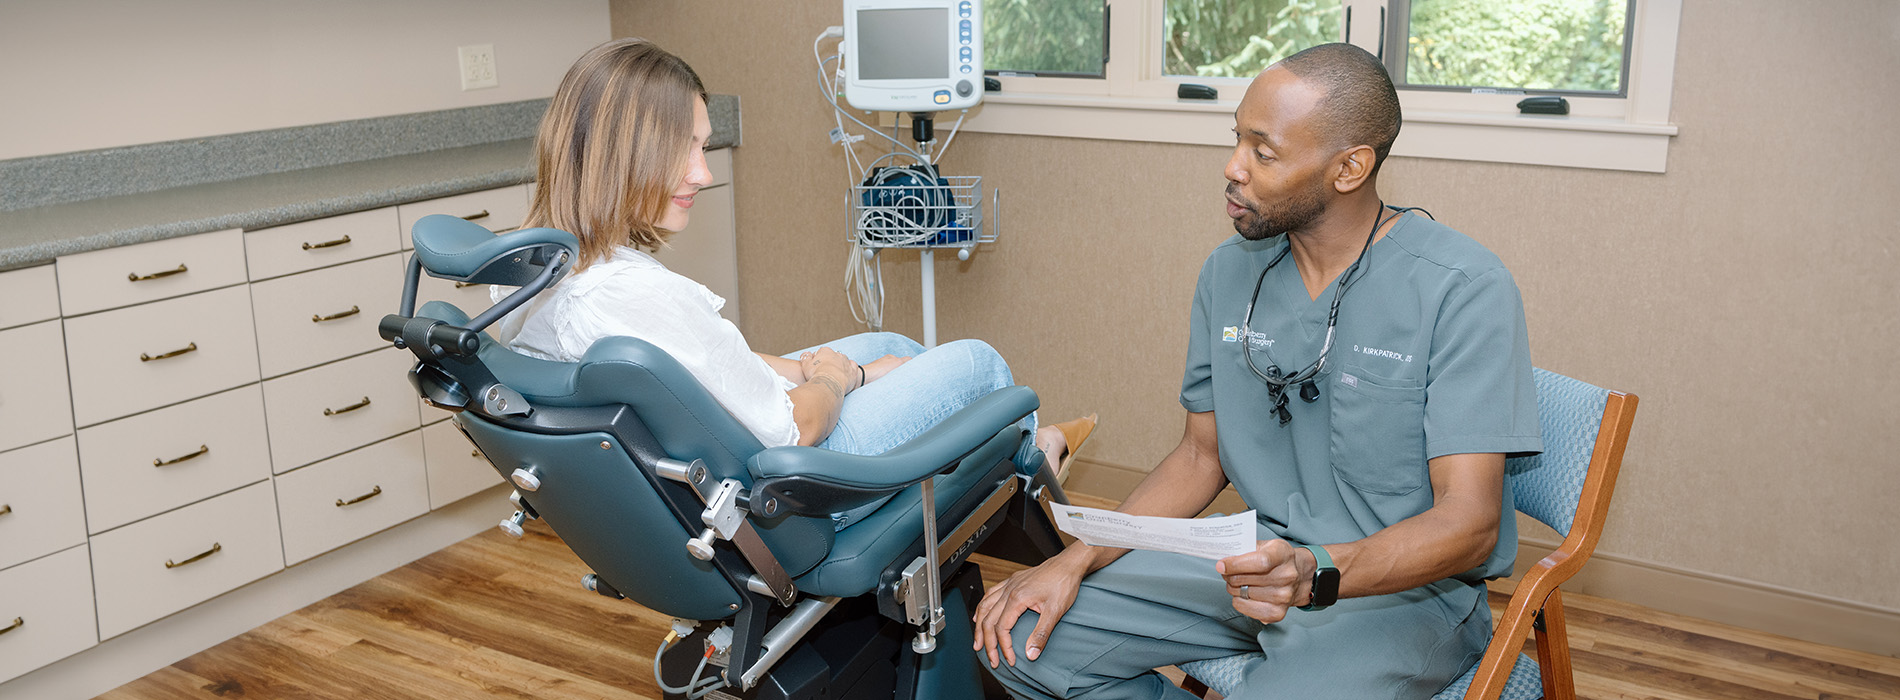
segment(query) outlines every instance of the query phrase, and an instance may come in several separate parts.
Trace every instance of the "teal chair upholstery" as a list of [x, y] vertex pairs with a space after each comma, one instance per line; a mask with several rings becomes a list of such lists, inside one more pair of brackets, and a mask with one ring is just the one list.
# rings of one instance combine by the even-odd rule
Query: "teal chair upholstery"
[[[1534, 370], [1544, 451], [1537, 455], [1510, 459], [1505, 463], [1516, 509], [1551, 527], [1566, 538], [1558, 550], [1525, 573], [1497, 626], [1483, 659], [1437, 695], [1433, 700], [1525, 700], [1533, 698], [1575, 698], [1558, 585], [1578, 571], [1593, 551], [1602, 528], [1638, 401], [1637, 396], [1607, 390], [1540, 368]], [[1264, 658], [1258, 652], [1183, 664], [1179, 667], [1197, 684], [1226, 696], [1239, 691], [1247, 672]], [[1538, 654], [1544, 666], [1516, 650], [1536, 621]], [[1507, 668], [1505, 656], [1515, 655]]]

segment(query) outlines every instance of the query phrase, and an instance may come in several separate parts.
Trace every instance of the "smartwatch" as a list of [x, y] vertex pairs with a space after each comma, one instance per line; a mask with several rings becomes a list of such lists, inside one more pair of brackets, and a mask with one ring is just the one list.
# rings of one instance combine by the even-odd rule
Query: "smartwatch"
[[1323, 547], [1315, 545], [1299, 545], [1314, 555], [1317, 565], [1311, 583], [1311, 599], [1308, 604], [1299, 608], [1304, 611], [1319, 611], [1331, 606], [1337, 601], [1340, 579], [1340, 572], [1334, 565], [1328, 553]]

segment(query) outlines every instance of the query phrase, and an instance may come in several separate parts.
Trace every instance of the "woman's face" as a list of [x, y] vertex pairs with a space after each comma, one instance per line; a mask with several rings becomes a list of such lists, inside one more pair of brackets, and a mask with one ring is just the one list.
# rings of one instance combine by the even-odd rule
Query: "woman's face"
[[693, 136], [687, 152], [687, 169], [681, 182], [675, 187], [664, 214], [658, 224], [660, 228], [676, 232], [681, 231], [690, 222], [690, 209], [699, 190], [711, 184], [713, 180], [706, 161], [705, 148], [712, 133], [705, 100], [695, 99]]

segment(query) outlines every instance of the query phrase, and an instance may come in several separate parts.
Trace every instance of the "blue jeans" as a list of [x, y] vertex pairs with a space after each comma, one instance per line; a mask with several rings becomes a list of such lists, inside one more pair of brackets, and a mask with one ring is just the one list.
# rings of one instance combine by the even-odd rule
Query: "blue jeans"
[[[888, 354], [913, 358], [884, 376], [845, 396], [837, 426], [817, 447], [857, 455], [882, 454], [914, 438], [958, 410], [996, 390], [1015, 384], [1006, 363], [992, 347], [980, 340], [968, 339], [946, 343], [927, 351], [913, 340], [896, 333], [862, 333], [823, 344], [862, 365]], [[889, 496], [832, 516], [840, 530], [880, 507]], [[1036, 414], [1031, 414], [1018, 423], [1027, 433], [1016, 459], [1019, 464], [1026, 463], [1035, 448]], [[783, 356], [796, 359], [804, 350]]]

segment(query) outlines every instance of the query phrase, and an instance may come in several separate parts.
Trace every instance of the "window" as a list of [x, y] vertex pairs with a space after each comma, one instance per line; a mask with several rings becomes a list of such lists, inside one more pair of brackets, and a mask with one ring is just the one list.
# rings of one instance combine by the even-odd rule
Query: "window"
[[1164, 76], [1251, 78], [1272, 63], [1312, 46], [1339, 41], [1343, 34], [1343, 6], [1339, 0], [1166, 0], [1164, 7]]
[[1517, 0], [1510, 2], [1475, 2], [1456, 0], [1392, 0], [1391, 5], [1396, 21], [1385, 49], [1388, 70], [1404, 89], [1471, 90], [1625, 97], [1626, 38], [1633, 0]]
[[984, 0], [983, 10], [984, 52], [987, 73], [1015, 76], [1103, 77], [1106, 63], [1107, 12], [1104, 0]]
[[[1231, 113], [1252, 77], [1272, 62], [1319, 43], [1348, 40], [1382, 57], [1399, 88], [1408, 123], [1393, 151], [1398, 155], [1661, 172], [1675, 127], [1667, 122], [1681, 0], [984, 0], [987, 72], [1003, 81], [1003, 92], [990, 94], [965, 127], [980, 131], [1225, 145], [1231, 142]], [[1520, 115], [1515, 104], [1536, 93], [1562, 95], [1571, 106], [1568, 116]], [[1219, 101], [1193, 101], [1175, 98], [1182, 82], [1215, 87]]]

